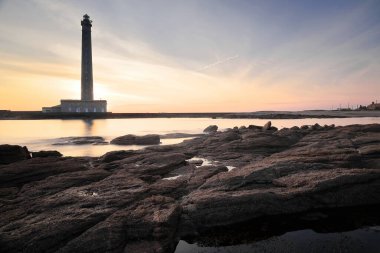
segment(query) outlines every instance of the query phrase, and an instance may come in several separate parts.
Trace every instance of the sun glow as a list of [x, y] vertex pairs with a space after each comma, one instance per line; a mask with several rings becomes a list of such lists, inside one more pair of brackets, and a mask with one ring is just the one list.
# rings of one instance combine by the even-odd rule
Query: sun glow
[[94, 82], [94, 95], [95, 99], [103, 100], [107, 100], [110, 96], [111, 98], [111, 92], [109, 88], [108, 88], [106, 84], [103, 84], [98, 82]]

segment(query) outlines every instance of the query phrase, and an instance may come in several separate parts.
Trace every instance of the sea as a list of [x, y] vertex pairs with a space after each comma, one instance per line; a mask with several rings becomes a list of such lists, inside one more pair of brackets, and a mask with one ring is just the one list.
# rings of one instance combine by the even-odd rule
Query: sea
[[[0, 120], [0, 144], [10, 144], [27, 146], [29, 151], [52, 150], [56, 150], [60, 152], [65, 156], [100, 156], [110, 151], [117, 150], [140, 149], [146, 146], [121, 146], [109, 144], [107, 145], [53, 145], [59, 142], [60, 138], [67, 137], [101, 136], [108, 142], [117, 137], [128, 134], [140, 135], [153, 134], [184, 133], [197, 134], [202, 133], [205, 128], [210, 125], [217, 125], [221, 131], [229, 128], [253, 125], [263, 126], [269, 119], [251, 119], [199, 118], [134, 118], [130, 119], [87, 119], [83, 120], [75, 119], [27, 120]], [[270, 120], [274, 126], [280, 129], [287, 127], [318, 124], [322, 125], [331, 125], [342, 126], [356, 124], [365, 124], [380, 123], [380, 117], [360, 117], [356, 118], [324, 118], [320, 119], [316, 118], [296, 119], [278, 119]], [[174, 139], [162, 139], [160, 145], [179, 143], [188, 138], [176, 138]]]

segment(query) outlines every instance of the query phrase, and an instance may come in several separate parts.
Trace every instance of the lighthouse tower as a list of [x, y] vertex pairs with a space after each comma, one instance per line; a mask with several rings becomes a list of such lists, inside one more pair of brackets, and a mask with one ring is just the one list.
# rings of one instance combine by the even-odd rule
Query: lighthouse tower
[[82, 45], [81, 68], [81, 100], [86, 101], [93, 101], [93, 82], [92, 59], [92, 55], [91, 36], [91, 32], [92, 22], [87, 14], [85, 14], [81, 22], [82, 30]]
[[107, 113], [107, 100], [94, 100], [93, 83], [92, 51], [91, 33], [92, 23], [89, 16], [86, 13], [81, 21], [82, 31], [82, 44], [81, 67], [81, 100], [65, 99], [61, 99], [61, 104], [56, 106], [50, 107], [43, 107], [41, 112], [48, 113], [69, 113], [67, 114], [76, 113], [86, 114], [89, 113]]

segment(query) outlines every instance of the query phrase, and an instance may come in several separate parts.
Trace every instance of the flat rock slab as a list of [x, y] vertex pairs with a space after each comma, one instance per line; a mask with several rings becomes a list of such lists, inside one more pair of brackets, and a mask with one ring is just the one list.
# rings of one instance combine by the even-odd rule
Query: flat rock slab
[[64, 156], [59, 152], [54, 150], [50, 150], [46, 151], [41, 151], [35, 152], [31, 152], [33, 158], [40, 157], [60, 157]]
[[[78, 157], [40, 157], [18, 161], [0, 166], [0, 243], [3, 252], [173, 252], [180, 238], [199, 235], [203, 231], [217, 227], [238, 224], [254, 219], [282, 215], [293, 215], [310, 212], [309, 218], [314, 220], [323, 219], [324, 215], [316, 215], [317, 210], [331, 210], [337, 208], [342, 212], [348, 207], [380, 205], [380, 199], [380, 124], [341, 127], [325, 126], [283, 129], [278, 131], [272, 126], [264, 132], [262, 127], [253, 126], [236, 128], [200, 136], [176, 145], [154, 146], [141, 150], [113, 151], [98, 158]], [[199, 161], [194, 164], [190, 158], [202, 160], [202, 167]]]
[[88, 144], [99, 145], [108, 144], [103, 137], [99, 136], [81, 136], [77, 137], [64, 137], [56, 139], [53, 145], [84, 145]]
[[120, 145], [155, 145], [160, 144], [160, 136], [155, 134], [151, 134], [142, 136], [138, 136], [130, 134], [128, 135], [126, 135], [118, 137], [110, 141], [111, 144]]

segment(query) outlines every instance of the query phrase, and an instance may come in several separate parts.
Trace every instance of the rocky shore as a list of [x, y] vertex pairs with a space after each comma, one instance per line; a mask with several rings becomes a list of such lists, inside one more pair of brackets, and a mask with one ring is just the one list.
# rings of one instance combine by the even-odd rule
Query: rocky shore
[[173, 252], [179, 240], [185, 238], [207, 237], [207, 232], [228, 226], [233, 226], [254, 220], [284, 220], [288, 217], [301, 216], [316, 221], [327, 218], [331, 210], [337, 210], [346, 216], [345, 210], [364, 206], [367, 211], [380, 204], [380, 124], [354, 125], [343, 127], [312, 125], [279, 130], [268, 123], [264, 127], [256, 126], [237, 127], [220, 133], [214, 126], [208, 133], [175, 145], [156, 145], [140, 150], [124, 150], [110, 152], [100, 157], [60, 157], [55, 153], [42, 153], [30, 156], [25, 147], [0, 145], [0, 245], [3, 252]]

